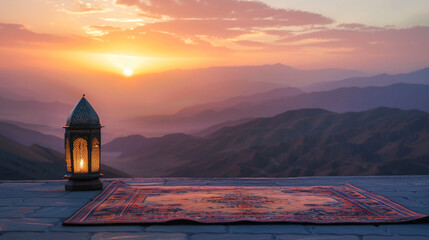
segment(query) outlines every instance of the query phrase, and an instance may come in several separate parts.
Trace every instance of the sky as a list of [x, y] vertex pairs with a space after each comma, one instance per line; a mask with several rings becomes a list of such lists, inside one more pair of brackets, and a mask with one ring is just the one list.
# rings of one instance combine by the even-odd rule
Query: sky
[[[106, 131], [119, 132], [123, 129], [123, 120], [138, 116], [152, 116], [160, 114], [171, 114], [193, 105], [223, 100], [237, 96], [258, 93], [286, 86], [302, 87], [312, 82], [303, 82], [295, 86], [287, 78], [279, 84], [271, 82], [269, 77], [260, 80], [234, 79], [226, 71], [218, 76], [199, 75], [199, 69], [217, 66], [255, 66], [279, 63], [299, 69], [339, 68], [363, 71], [364, 76], [388, 72], [392, 74], [409, 72], [429, 66], [429, 5], [426, 0], [210, 0], [19, 0], [7, 1], [0, 1], [0, 97], [48, 102], [58, 101], [72, 106], [85, 94], [100, 116], [104, 125], [109, 126]], [[175, 69], [198, 69], [188, 72]], [[61, 129], [62, 123], [58, 123], [57, 129]]]
[[255, 65], [279, 63], [303, 69], [337, 68], [356, 69], [369, 72], [405, 72], [428, 66], [429, 60], [429, 5], [426, 0], [272, 0], [250, 1], [227, 0], [48, 0], [17, 0], [13, 1], [0, 1], [0, 54], [0, 69], [18, 69], [37, 68], [46, 71], [64, 69], [76, 71], [92, 71], [120, 75], [136, 75], [182, 68], [186, 69], [224, 65]]

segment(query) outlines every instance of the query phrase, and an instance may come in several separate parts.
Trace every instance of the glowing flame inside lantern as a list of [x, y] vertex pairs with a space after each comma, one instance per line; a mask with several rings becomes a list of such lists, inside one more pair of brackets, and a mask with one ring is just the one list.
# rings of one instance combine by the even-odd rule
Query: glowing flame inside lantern
[[83, 168], [84, 163], [82, 158], [80, 161], [80, 168]]

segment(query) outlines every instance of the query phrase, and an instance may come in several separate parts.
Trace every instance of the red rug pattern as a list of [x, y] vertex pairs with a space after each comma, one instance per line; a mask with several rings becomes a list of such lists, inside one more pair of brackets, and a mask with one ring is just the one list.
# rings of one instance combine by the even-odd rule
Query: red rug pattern
[[135, 186], [123, 183], [119, 181], [115, 181], [110, 184], [96, 197], [66, 220], [63, 224], [70, 225], [101, 224], [160, 223], [182, 220], [203, 223], [228, 223], [244, 221], [261, 222], [284, 222], [325, 224], [334, 223], [393, 223], [409, 221], [423, 218], [428, 216], [411, 211], [385, 198], [348, 184], [337, 186], [285, 187], [208, 186]]

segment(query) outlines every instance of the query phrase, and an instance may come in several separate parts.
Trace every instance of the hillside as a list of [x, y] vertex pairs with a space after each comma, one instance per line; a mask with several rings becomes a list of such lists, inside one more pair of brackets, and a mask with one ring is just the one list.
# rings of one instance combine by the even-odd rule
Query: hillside
[[[64, 139], [54, 136], [41, 133], [37, 131], [30, 130], [8, 122], [4, 122], [0, 121], [0, 135], [1, 135], [15, 141], [27, 146], [32, 146], [30, 145], [37, 144], [49, 148], [53, 149], [59, 152], [64, 152]], [[58, 129], [58, 133], [59, 131], [62, 129]]]
[[306, 91], [325, 91], [334, 89], [338, 88], [355, 87], [380, 86], [386, 86], [398, 83], [424, 84], [429, 85], [429, 67], [420, 70], [408, 73], [392, 75], [390, 74], [382, 74], [370, 77], [354, 77], [336, 81], [320, 82], [311, 84], [302, 88]]
[[332, 175], [369, 175], [402, 174], [429, 174], [429, 149], [425, 147], [429, 144], [429, 114], [417, 110], [408, 111], [386, 108], [378, 108], [362, 112], [336, 113], [318, 109], [305, 109], [286, 112], [274, 117], [256, 119], [237, 126], [224, 128], [205, 138], [188, 136], [183, 134], [168, 135], [160, 138], [148, 138], [135, 143], [135, 147], [122, 152], [115, 167], [136, 177], [156, 177], [165, 176], [188, 177], [278, 177]]
[[[26, 146], [10, 139], [4, 136], [0, 135], [0, 180], [23, 179], [27, 180], [36, 179], [63, 179], [63, 177], [66, 173], [64, 155], [54, 150], [35, 144], [30, 146]], [[104, 166], [102, 164], [102, 172], [107, 177], [127, 177], [128, 175], [121, 172], [110, 167]]]
[[393, 85], [381, 87], [370, 87], [360, 88], [356, 87], [335, 89], [329, 91], [305, 93], [297, 95], [288, 96], [274, 95], [274, 98], [266, 98], [260, 101], [245, 101], [230, 105], [226, 108], [207, 108], [196, 113], [188, 114], [185, 116], [177, 114], [146, 118], [141, 118], [133, 124], [139, 125], [136, 129], [142, 128], [170, 130], [170, 132], [177, 132], [196, 133], [212, 126], [249, 118], [273, 116], [280, 113], [290, 110], [306, 108], [320, 108], [337, 112], [360, 111], [378, 107], [386, 107], [397, 108], [406, 110], [415, 109], [421, 110], [429, 112], [429, 85], [411, 84], [398, 83]]
[[51, 126], [56, 128], [60, 128], [64, 125], [65, 118], [69, 113], [73, 106], [57, 102], [41, 102], [33, 100], [12, 100], [4, 98], [0, 96], [0, 120], [16, 121], [21, 123], [41, 125], [47, 126]]
[[[163, 132], [198, 132], [203, 129], [219, 123], [233, 119], [233, 120], [240, 119], [241, 113], [233, 108], [242, 105], [256, 104], [286, 97], [295, 96], [304, 93], [303, 91], [297, 88], [286, 87], [272, 90], [265, 92], [244, 96], [238, 96], [221, 101], [195, 105], [190, 107], [185, 108], [173, 114], [167, 115], [160, 115], [142, 116], [128, 120], [128, 124], [135, 126], [135, 129], [149, 129], [152, 131], [158, 129]], [[223, 111], [222, 115], [218, 116], [218, 111]]]

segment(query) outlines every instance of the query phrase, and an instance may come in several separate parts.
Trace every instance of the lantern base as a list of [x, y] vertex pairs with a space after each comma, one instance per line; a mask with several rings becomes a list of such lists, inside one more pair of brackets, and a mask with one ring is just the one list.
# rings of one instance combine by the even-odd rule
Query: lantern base
[[77, 179], [69, 178], [69, 179], [65, 186], [65, 190], [68, 191], [83, 191], [100, 190], [103, 188], [103, 184], [100, 179], [96, 178], [90, 179]]

